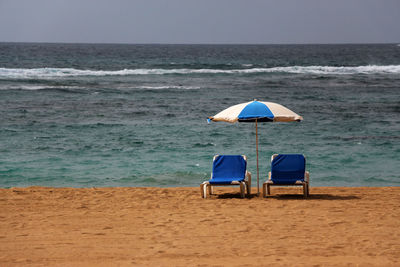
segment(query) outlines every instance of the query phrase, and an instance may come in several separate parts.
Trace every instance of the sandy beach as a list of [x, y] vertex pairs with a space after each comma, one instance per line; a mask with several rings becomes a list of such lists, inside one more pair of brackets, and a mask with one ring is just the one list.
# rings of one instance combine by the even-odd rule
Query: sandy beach
[[218, 188], [210, 199], [201, 199], [199, 188], [56, 188], [30, 187], [20, 188], [0, 189], [0, 266], [26, 266], [47, 265], [70, 266], [114, 266], [118, 265], [161, 266], [352, 266], [400, 266], [400, 187], [359, 188], [333, 187], [311, 188], [311, 197], [303, 199], [300, 188], [272, 188], [272, 197], [266, 198], [253, 196], [240, 200], [237, 187]]

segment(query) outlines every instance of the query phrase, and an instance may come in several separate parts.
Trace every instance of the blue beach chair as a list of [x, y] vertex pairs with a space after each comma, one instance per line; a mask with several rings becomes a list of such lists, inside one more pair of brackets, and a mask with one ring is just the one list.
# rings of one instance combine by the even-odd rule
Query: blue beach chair
[[245, 194], [245, 190], [247, 189], [247, 195], [249, 196], [251, 192], [251, 173], [246, 170], [247, 164], [247, 160], [246, 156], [242, 155], [216, 155], [213, 159], [213, 168], [210, 180], [204, 182], [200, 185], [201, 195], [203, 198], [207, 198], [207, 188], [210, 195], [213, 193], [212, 186], [217, 186], [240, 185], [240, 190], [241, 198], [244, 198]]
[[270, 195], [270, 186], [303, 186], [303, 193], [306, 198], [309, 194], [309, 172], [305, 170], [306, 166], [306, 160], [303, 154], [274, 154], [271, 158], [271, 172], [269, 172], [269, 176], [267, 181], [263, 183], [263, 196]]

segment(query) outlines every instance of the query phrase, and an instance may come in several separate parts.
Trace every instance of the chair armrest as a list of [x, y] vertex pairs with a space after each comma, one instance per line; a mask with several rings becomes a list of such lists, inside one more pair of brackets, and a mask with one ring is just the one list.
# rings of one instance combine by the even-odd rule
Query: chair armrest
[[310, 183], [309, 182], [310, 176], [309, 171], [306, 171], [305, 174], [305, 178], [306, 182]]

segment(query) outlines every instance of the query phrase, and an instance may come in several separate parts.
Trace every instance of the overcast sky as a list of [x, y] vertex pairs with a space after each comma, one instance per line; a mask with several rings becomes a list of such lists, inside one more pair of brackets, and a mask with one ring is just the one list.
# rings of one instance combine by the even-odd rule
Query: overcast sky
[[0, 42], [47, 42], [124, 43], [249, 43], [255, 44], [308, 43], [400, 43], [400, 0], [107, 0], [0, 0]]

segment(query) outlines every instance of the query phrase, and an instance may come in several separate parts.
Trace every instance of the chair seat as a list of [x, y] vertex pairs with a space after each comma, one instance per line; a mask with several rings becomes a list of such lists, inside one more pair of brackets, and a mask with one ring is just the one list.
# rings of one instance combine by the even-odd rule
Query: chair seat
[[306, 181], [302, 180], [288, 181], [277, 181], [269, 180], [265, 183], [273, 185], [301, 185]]
[[225, 185], [238, 184], [243, 181], [245, 180], [244, 177], [242, 178], [214, 178], [210, 180], [209, 179], [209, 184], [216, 185]]

